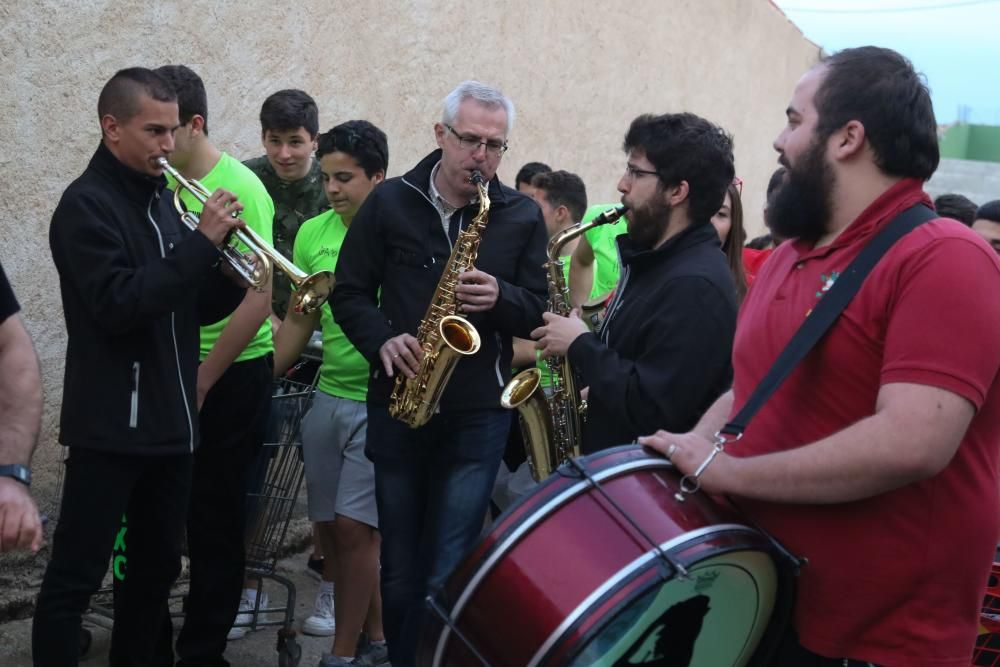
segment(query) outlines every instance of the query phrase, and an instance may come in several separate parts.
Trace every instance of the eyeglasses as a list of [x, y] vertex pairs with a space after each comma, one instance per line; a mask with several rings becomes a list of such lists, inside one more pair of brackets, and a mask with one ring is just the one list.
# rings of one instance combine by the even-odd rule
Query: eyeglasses
[[446, 124], [445, 127], [457, 138], [460, 148], [474, 154], [481, 146], [485, 148], [486, 153], [493, 157], [500, 157], [507, 151], [508, 147], [507, 142], [494, 141], [482, 141], [480, 137], [460, 135], [452, 126]]
[[742, 195], [743, 180], [738, 177], [734, 177], [732, 184], [737, 190], [738, 194]]
[[636, 168], [631, 165], [626, 165], [625, 170], [625, 178], [630, 181], [634, 181], [636, 178], [649, 175], [659, 177], [659, 173], [657, 171], [647, 170]]

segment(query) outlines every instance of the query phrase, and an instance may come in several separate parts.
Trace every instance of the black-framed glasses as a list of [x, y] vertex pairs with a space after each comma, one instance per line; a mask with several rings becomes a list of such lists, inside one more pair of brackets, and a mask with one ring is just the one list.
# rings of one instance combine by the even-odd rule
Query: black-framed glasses
[[457, 132], [451, 125], [445, 124], [445, 126], [457, 139], [461, 148], [472, 153], [476, 152], [480, 146], [484, 147], [487, 153], [494, 157], [500, 157], [507, 151], [508, 147], [507, 143], [494, 140], [488, 141], [484, 141], [479, 137], [462, 135]]
[[629, 181], [633, 181], [637, 178], [643, 176], [654, 176], [659, 177], [659, 172], [652, 170], [645, 170], [634, 167], [631, 165], [627, 164], [625, 168], [625, 176]]

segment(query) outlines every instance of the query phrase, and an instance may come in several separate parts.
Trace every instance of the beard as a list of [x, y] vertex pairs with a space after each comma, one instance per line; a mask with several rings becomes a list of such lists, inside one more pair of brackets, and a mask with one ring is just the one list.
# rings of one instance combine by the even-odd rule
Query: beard
[[829, 164], [825, 159], [825, 143], [817, 140], [810, 145], [800, 158], [799, 164], [793, 167], [783, 157], [780, 161], [787, 170], [786, 179], [778, 188], [768, 206], [768, 216], [769, 225], [775, 235], [782, 238], [797, 238], [816, 243], [824, 234], [832, 212], [832, 196], [835, 176]]
[[668, 225], [671, 208], [670, 203], [651, 199], [639, 207], [629, 207], [627, 231], [628, 236], [638, 248], [651, 249], [657, 245], [662, 237]]

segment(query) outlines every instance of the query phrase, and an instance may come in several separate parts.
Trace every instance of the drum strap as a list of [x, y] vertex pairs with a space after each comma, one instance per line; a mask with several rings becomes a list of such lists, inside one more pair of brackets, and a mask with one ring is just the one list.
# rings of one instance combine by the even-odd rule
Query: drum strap
[[937, 217], [933, 211], [923, 204], [917, 204], [896, 216], [870, 241], [837, 279], [798, 329], [765, 376], [756, 387], [744, 405], [734, 418], [721, 429], [720, 433], [729, 436], [730, 441], [740, 437], [752, 418], [794, 369], [825, 334], [857, 293], [865, 279], [877, 263], [897, 240], [920, 225]]

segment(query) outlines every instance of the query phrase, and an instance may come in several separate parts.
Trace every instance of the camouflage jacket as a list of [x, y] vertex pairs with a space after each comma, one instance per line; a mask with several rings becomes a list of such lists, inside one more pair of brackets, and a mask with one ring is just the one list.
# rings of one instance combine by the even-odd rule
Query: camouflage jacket
[[[302, 179], [291, 182], [280, 179], [265, 155], [244, 161], [245, 165], [259, 177], [274, 202], [273, 243], [275, 248], [288, 259], [292, 259], [295, 236], [302, 223], [329, 208], [323, 185], [319, 163], [313, 159], [309, 173]], [[273, 283], [272, 309], [278, 317], [284, 317], [290, 296], [290, 282], [283, 273], [275, 271]]]

